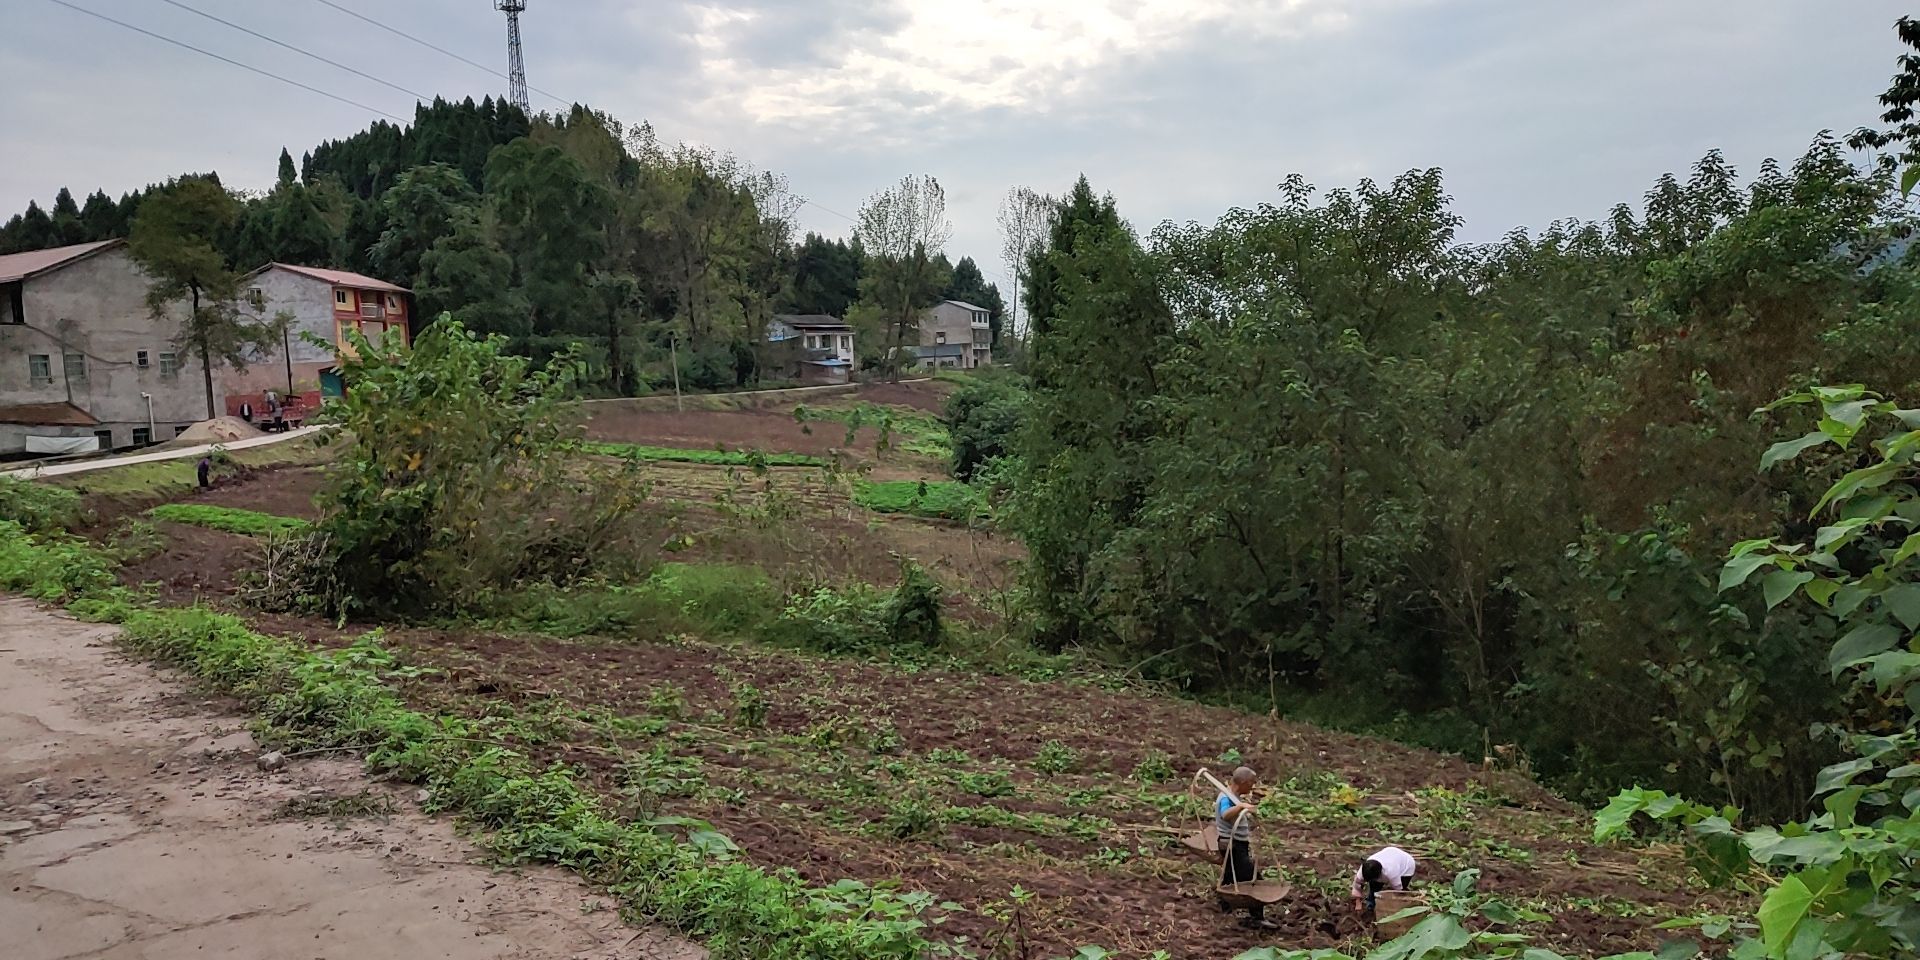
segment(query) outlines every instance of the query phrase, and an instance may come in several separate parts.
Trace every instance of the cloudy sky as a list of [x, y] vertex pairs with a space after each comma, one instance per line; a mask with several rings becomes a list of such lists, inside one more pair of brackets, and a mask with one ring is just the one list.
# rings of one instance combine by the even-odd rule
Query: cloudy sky
[[[955, 230], [950, 250], [1003, 275], [994, 210], [1010, 185], [1057, 193], [1083, 172], [1143, 229], [1166, 219], [1213, 219], [1230, 206], [1262, 203], [1291, 171], [1323, 187], [1440, 165], [1473, 240], [1567, 216], [1593, 217], [1717, 146], [1743, 171], [1769, 156], [1794, 157], [1821, 128], [1846, 131], [1872, 120], [1899, 51], [1891, 24], [1910, 4], [1888, 0], [815, 0], [529, 0], [522, 27], [535, 109], [581, 100], [627, 121], [650, 120], [665, 138], [706, 142], [783, 173], [813, 204], [802, 209], [804, 227], [840, 235], [866, 195], [908, 173], [933, 173], [946, 186]], [[8, 215], [65, 187], [117, 193], [182, 171], [215, 169], [233, 186], [265, 187], [282, 144], [294, 151], [359, 129], [378, 116], [42, 0], [6, 0], [0, 49], [0, 209]], [[412, 91], [456, 97], [500, 92], [502, 78], [365, 23], [338, 8], [360, 12], [497, 70], [505, 69], [504, 18], [482, 0], [66, 0], [71, 3], [398, 116], [411, 116]], [[195, 15], [197, 9], [391, 82], [380, 85]]]

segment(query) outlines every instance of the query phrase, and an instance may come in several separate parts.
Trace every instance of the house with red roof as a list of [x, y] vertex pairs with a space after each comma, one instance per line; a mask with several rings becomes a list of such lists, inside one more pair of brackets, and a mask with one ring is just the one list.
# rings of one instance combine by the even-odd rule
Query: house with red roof
[[[339, 373], [340, 358], [354, 353], [349, 332], [356, 332], [374, 342], [390, 334], [410, 344], [411, 291], [397, 285], [353, 272], [271, 262], [248, 276], [246, 283], [255, 304], [268, 316], [291, 318], [281, 344], [253, 356], [244, 370], [224, 369], [217, 373], [224, 389], [227, 414], [237, 416], [250, 409], [256, 422], [266, 422], [270, 405], [277, 400], [286, 407], [289, 419], [297, 421], [313, 411], [326, 396], [338, 396], [344, 388]], [[325, 346], [313, 344], [308, 335], [319, 339]]]

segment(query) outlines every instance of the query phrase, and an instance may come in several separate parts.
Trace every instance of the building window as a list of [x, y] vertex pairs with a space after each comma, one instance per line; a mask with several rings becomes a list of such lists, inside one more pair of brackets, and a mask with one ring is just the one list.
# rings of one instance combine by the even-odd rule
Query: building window
[[947, 342], [945, 331], [936, 332], [935, 337], [935, 343], [943, 345]]
[[188, 428], [188, 425], [179, 425], [174, 427], [175, 436], [178, 437], [185, 433]]
[[114, 449], [113, 435], [111, 430], [100, 430], [93, 432], [99, 444], [99, 449], [109, 451]]
[[148, 351], [141, 350], [136, 352], [136, 365], [138, 369], [146, 370], [150, 367]]
[[50, 355], [35, 354], [29, 356], [30, 378], [30, 384], [37, 386], [46, 386], [52, 383], [50, 360]]
[[63, 353], [63, 368], [65, 377], [69, 383], [83, 383], [87, 381], [86, 359], [83, 354], [75, 353]]
[[349, 306], [348, 291], [341, 289], [334, 290], [335, 298], [335, 302], [337, 307], [345, 308]]
[[852, 347], [850, 336], [842, 336], [840, 339], [840, 349], [843, 351], [850, 351]]
[[162, 377], [176, 377], [179, 371], [179, 366], [176, 353], [162, 351], [159, 355], [159, 371]]
[[387, 309], [397, 311], [400, 307], [399, 299], [396, 295], [388, 294], [385, 299]]
[[152, 441], [150, 429], [146, 427], [137, 427], [132, 429], [132, 444], [136, 447], [144, 447], [150, 445]]

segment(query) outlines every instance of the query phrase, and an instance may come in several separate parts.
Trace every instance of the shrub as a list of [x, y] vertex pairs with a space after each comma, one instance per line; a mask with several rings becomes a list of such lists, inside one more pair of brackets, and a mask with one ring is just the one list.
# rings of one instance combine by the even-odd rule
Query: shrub
[[1010, 452], [1010, 445], [1025, 416], [1025, 392], [1018, 384], [1003, 378], [978, 378], [967, 380], [947, 401], [944, 418], [951, 439], [953, 475], [963, 481], [972, 481], [983, 467]]
[[326, 538], [330, 583], [310, 591], [383, 614], [473, 610], [497, 592], [524, 581], [569, 582], [638, 561], [628, 523], [646, 495], [630, 464], [611, 470], [583, 468], [577, 458], [577, 404], [570, 399], [577, 364], [565, 353], [538, 370], [528, 358], [511, 355], [504, 337], [479, 337], [445, 316], [422, 333], [410, 350], [392, 337], [374, 345], [356, 336], [345, 374], [351, 388], [323, 410], [323, 418], [346, 428], [328, 435], [348, 445], [319, 497], [323, 515], [314, 532]]
[[61, 603], [77, 599], [106, 597], [117, 588], [113, 561], [109, 556], [81, 541], [57, 535], [29, 533], [19, 522], [0, 519], [0, 590], [19, 593], [38, 600]]
[[67, 530], [78, 525], [83, 514], [79, 494], [71, 490], [0, 475], [0, 521], [11, 521], [29, 533], [49, 533]]
[[1078, 755], [1073, 749], [1057, 740], [1050, 740], [1043, 744], [1032, 761], [1033, 769], [1043, 773], [1064, 773], [1072, 769], [1078, 762]]

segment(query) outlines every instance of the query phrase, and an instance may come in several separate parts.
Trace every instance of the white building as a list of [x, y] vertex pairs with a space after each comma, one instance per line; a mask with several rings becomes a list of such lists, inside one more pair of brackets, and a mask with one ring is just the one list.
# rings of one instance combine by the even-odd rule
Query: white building
[[774, 365], [781, 369], [782, 374], [809, 383], [849, 383], [855, 360], [854, 331], [845, 321], [826, 315], [775, 315], [768, 326], [768, 341], [775, 349]]
[[990, 312], [985, 308], [961, 301], [947, 300], [933, 306], [923, 314], [919, 327], [919, 345], [913, 350], [920, 366], [932, 369], [971, 369], [991, 365], [991, 339]]

